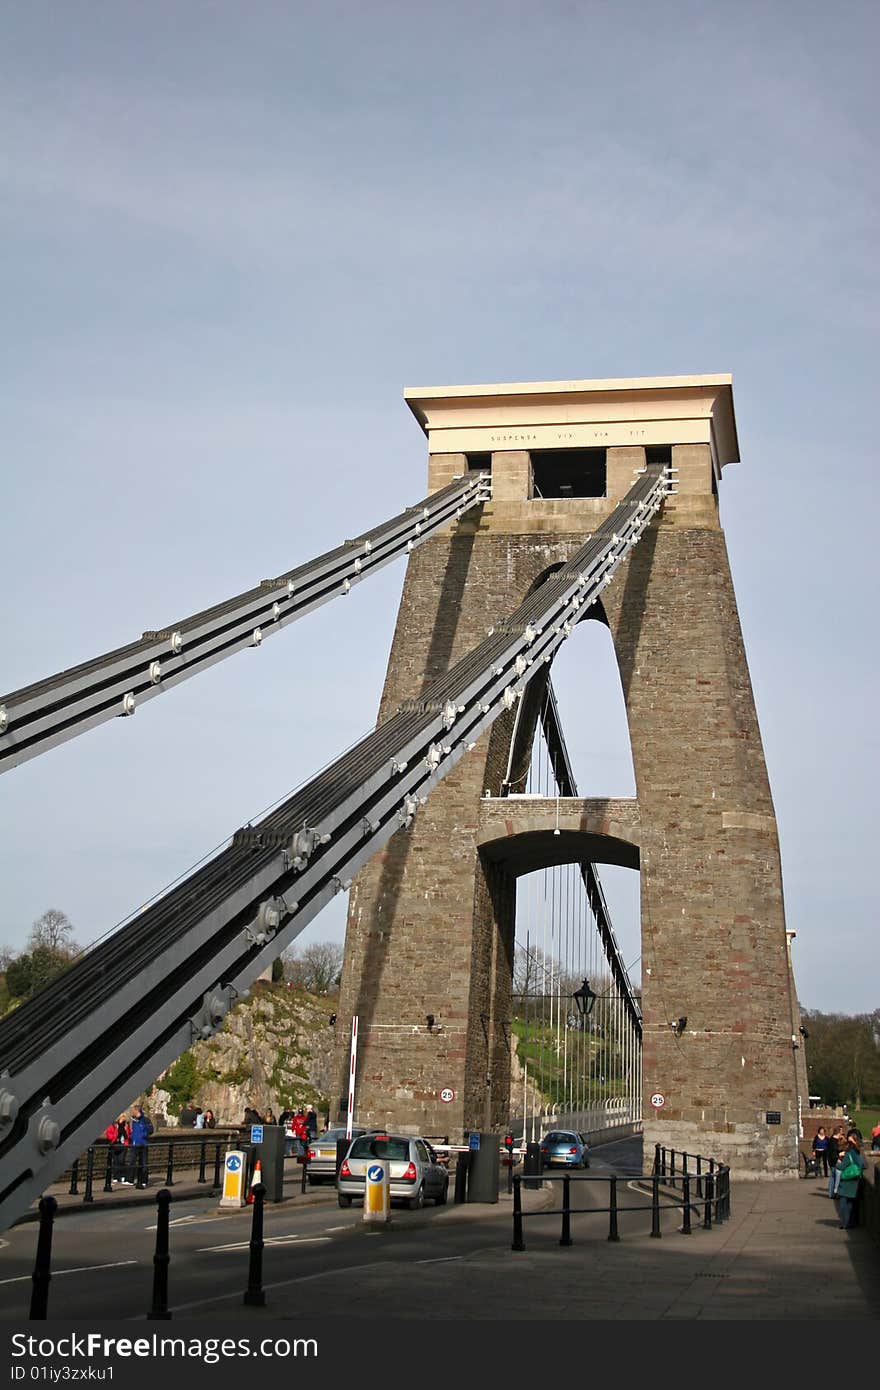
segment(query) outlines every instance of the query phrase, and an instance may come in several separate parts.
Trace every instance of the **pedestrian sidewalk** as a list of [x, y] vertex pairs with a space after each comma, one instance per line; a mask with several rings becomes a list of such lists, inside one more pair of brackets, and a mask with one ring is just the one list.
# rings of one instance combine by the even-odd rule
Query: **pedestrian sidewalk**
[[[547, 1208], [559, 1208], [560, 1184], [544, 1183], [540, 1191], [523, 1191], [525, 1251], [512, 1251], [512, 1202], [503, 1191], [497, 1204], [449, 1206], [431, 1217], [442, 1222], [478, 1222], [486, 1236], [472, 1253], [412, 1264], [405, 1231], [375, 1225], [362, 1230], [378, 1252], [373, 1262], [302, 1278], [267, 1259], [264, 1269], [267, 1317], [305, 1321], [344, 1310], [344, 1317], [458, 1321], [495, 1320], [625, 1321], [629, 1320], [872, 1321], [880, 1314], [880, 1251], [866, 1230], [840, 1231], [834, 1204], [816, 1184], [794, 1179], [732, 1183], [730, 1218], [706, 1230], [694, 1219], [691, 1235], [682, 1235], [667, 1212], [661, 1239], [651, 1238], [650, 1212], [642, 1213], [640, 1234], [631, 1234], [622, 1219], [620, 1242], [608, 1242], [608, 1215], [572, 1216], [572, 1246], [560, 1247], [561, 1217]], [[245, 1320], [254, 1313], [234, 1298], [200, 1306], [199, 1315]]]

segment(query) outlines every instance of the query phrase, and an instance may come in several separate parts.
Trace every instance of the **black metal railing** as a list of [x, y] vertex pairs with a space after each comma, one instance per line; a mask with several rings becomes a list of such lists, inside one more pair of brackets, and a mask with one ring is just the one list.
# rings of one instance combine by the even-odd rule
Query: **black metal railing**
[[220, 1135], [212, 1134], [203, 1137], [186, 1134], [150, 1139], [145, 1146], [116, 1146], [103, 1139], [98, 1140], [73, 1162], [61, 1181], [69, 1180], [68, 1195], [78, 1196], [82, 1185], [82, 1201], [87, 1204], [95, 1202], [95, 1181], [100, 1182], [100, 1190], [107, 1193], [113, 1192], [113, 1184], [123, 1182], [141, 1188], [152, 1186], [152, 1176], [164, 1168], [164, 1188], [170, 1188], [186, 1173], [196, 1175], [188, 1179], [201, 1184], [211, 1183], [211, 1192], [220, 1191], [222, 1156], [225, 1150], [238, 1143], [238, 1131], [231, 1130]]
[[[664, 1211], [675, 1211], [680, 1217], [679, 1234], [692, 1234], [694, 1220], [705, 1229], [721, 1223], [730, 1216], [730, 1167], [715, 1160], [662, 1148], [657, 1144], [652, 1172], [648, 1175], [638, 1172], [607, 1175], [578, 1175], [576, 1185], [591, 1184], [591, 1194], [597, 1184], [606, 1184], [608, 1191], [607, 1205], [572, 1205], [572, 1179], [569, 1173], [541, 1173], [541, 1181], [562, 1182], [562, 1202], [560, 1206], [524, 1212], [522, 1208], [522, 1186], [524, 1179], [519, 1176], [513, 1177], [513, 1228], [512, 1251], [524, 1251], [523, 1220], [528, 1217], [561, 1215], [560, 1246], [571, 1246], [571, 1216], [608, 1216], [608, 1241], [620, 1241], [620, 1216], [649, 1211], [651, 1218], [650, 1237], [662, 1238], [661, 1219]], [[640, 1185], [650, 1200], [644, 1203], [630, 1202], [622, 1208], [617, 1194], [620, 1181]]]

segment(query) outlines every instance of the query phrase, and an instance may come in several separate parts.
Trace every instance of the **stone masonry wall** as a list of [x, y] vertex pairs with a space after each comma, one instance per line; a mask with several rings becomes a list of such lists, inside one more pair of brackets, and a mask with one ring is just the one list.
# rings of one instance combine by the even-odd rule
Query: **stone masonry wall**
[[[674, 497], [602, 597], [617, 652], [633, 747], [641, 854], [645, 1111], [645, 1139], [731, 1162], [739, 1175], [797, 1173], [796, 1081], [791, 1038], [792, 1003], [775, 820], [725, 547], [713, 496]], [[512, 725], [497, 723], [439, 785], [408, 829], [400, 831], [358, 877], [352, 890], [339, 1012], [339, 1097], [347, 1092], [349, 1019], [359, 1017], [358, 1121], [396, 1124], [431, 1134], [502, 1125], [506, 1114], [510, 1043], [505, 1032], [514, 923], [512, 885], [501, 865], [484, 863], [479, 853], [481, 796], [499, 793]], [[416, 550], [409, 561], [379, 718], [383, 718], [466, 653], [498, 618], [515, 608], [539, 576], [571, 555], [612, 502], [517, 502], [507, 498]], [[658, 1090], [667, 1097], [662, 1111], [652, 1111], [647, 1098]], [[688, 1022], [679, 1038], [669, 1025], [681, 1016]], [[451, 1105], [438, 1098], [444, 1086], [455, 1092]]]

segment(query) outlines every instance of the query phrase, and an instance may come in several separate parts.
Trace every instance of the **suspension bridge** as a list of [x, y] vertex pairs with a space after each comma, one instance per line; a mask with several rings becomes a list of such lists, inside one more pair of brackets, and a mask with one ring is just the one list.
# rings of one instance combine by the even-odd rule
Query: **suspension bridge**
[[[794, 1003], [785, 935], [775, 826], [716, 507], [721, 468], [738, 454], [728, 376], [437, 388], [405, 393], [429, 441], [429, 493], [420, 503], [314, 560], [66, 671], [0, 698], [0, 773], [116, 717], [130, 718], [149, 699], [245, 647], [258, 646], [314, 608], [350, 591], [397, 556], [409, 559], [385, 694], [376, 728], [128, 923], [84, 953], [66, 973], [0, 1022], [0, 1228], [14, 1221], [114, 1115], [194, 1042], [214, 1034], [233, 1005], [337, 893], [352, 889], [338, 1023], [340, 1092], [347, 1067], [350, 1020], [360, 1019], [359, 1115], [430, 1132], [518, 1123], [532, 1135], [551, 1121], [593, 1129], [645, 1122], [648, 1139], [705, 1149], [782, 1176], [796, 1170], [800, 1082], [790, 1044]], [[612, 627], [623, 679], [640, 795], [627, 806], [579, 798], [549, 677], [553, 657], [587, 617]], [[595, 866], [604, 861], [640, 869], [645, 967], [640, 1004], [619, 949]], [[518, 996], [514, 976], [516, 931], [529, 966]], [[665, 1114], [643, 1114], [645, 1095], [668, 1092]], [[594, 1009], [571, 1013], [580, 982]], [[686, 1056], [682, 1034], [689, 1015], [697, 1041]]]

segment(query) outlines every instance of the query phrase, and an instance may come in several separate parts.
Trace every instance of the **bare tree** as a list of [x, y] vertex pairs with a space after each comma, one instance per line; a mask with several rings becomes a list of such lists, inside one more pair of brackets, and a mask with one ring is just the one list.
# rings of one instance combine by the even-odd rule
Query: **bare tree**
[[332, 942], [316, 942], [304, 948], [300, 954], [295, 947], [283, 953], [286, 979], [315, 994], [326, 994], [337, 986], [345, 951], [341, 944]]
[[66, 914], [56, 908], [50, 908], [38, 919], [33, 923], [28, 939], [28, 944], [31, 950], [41, 946], [69, 957], [78, 951], [78, 947], [73, 938], [73, 926]]

